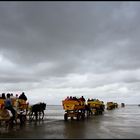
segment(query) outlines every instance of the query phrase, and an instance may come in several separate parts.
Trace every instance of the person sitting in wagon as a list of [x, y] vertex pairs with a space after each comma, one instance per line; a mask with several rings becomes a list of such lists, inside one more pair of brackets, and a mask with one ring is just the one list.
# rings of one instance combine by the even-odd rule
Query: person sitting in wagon
[[27, 101], [27, 98], [24, 92], [22, 92], [22, 93], [19, 97], [19, 99], [23, 99], [23, 100]]
[[13, 116], [12, 115], [12, 120], [16, 119], [15, 118], [16, 112], [14, 108], [13, 107], [12, 102], [10, 97], [10, 93], [7, 93], [7, 98], [5, 100], [5, 105], [4, 103], [5, 109], [6, 109], [10, 110]]
[[68, 95], [65, 99], [65, 100], [69, 100], [70, 99]]
[[27, 98], [24, 92], [21, 92], [23, 93], [19, 96], [18, 100], [19, 106], [19, 108], [23, 109], [27, 108], [28, 104], [26, 103], [27, 99]]
[[81, 101], [81, 105], [84, 105], [85, 103], [85, 99], [82, 95], [79, 100]]

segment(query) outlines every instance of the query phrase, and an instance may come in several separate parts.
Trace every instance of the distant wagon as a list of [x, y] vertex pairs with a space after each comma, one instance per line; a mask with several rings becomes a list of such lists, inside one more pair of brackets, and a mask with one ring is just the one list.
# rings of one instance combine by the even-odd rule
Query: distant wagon
[[87, 103], [93, 113], [96, 115], [102, 114], [104, 110], [105, 106], [103, 101], [97, 100], [89, 100], [91, 101], [87, 101]]
[[114, 102], [107, 102], [107, 110], [111, 110], [115, 108], [115, 106], [116, 106]]
[[125, 104], [123, 103], [121, 103], [121, 107], [125, 107]]

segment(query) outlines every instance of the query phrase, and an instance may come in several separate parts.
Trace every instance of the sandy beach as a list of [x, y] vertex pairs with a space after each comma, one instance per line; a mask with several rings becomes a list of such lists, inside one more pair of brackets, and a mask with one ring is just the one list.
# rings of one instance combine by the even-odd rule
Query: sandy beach
[[7, 129], [1, 126], [0, 127], [0, 138], [22, 138], [27, 139], [25, 138], [52, 139], [122, 139], [139, 139], [140, 137], [140, 107], [131, 105], [127, 105], [123, 108], [119, 107], [119, 108], [112, 110], [105, 110], [103, 114], [104, 115], [100, 115], [96, 116], [94, 115], [90, 117], [83, 120], [78, 121], [76, 120], [72, 120], [64, 121], [64, 111], [61, 106], [48, 106], [48, 108], [45, 113], [46, 117], [45, 115], [44, 121], [30, 122], [28, 120], [24, 126], [17, 125], [12, 128], [14, 129]]

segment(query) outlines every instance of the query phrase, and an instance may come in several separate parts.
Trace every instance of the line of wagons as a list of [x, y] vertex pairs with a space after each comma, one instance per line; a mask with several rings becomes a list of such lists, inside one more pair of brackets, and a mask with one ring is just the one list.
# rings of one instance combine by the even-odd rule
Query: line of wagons
[[[98, 100], [88, 100], [87, 102], [79, 100], [62, 100], [62, 105], [65, 112], [64, 115], [64, 119], [66, 122], [69, 118], [73, 119], [76, 118], [77, 120], [84, 119], [84, 118], [94, 114], [95, 115], [99, 115], [103, 113], [105, 109], [105, 105], [104, 102], [97, 99]], [[16, 108], [16, 123], [25, 124], [25, 123], [28, 117], [30, 121], [35, 120], [43, 120], [44, 118], [44, 111], [46, 108], [46, 104], [41, 102], [42, 103], [35, 104], [31, 106], [30, 107], [29, 103], [22, 99], [16, 99], [13, 103], [14, 108]], [[10, 113], [11, 112], [4, 108], [4, 103], [5, 99], [0, 99], [0, 123], [3, 121], [6, 125], [10, 125], [14, 121], [10, 119], [12, 118]], [[107, 110], [111, 110], [115, 108], [118, 108], [118, 104], [113, 102], [107, 102]], [[124, 102], [122, 106], [124, 107]]]
[[12, 104], [14, 109], [15, 109], [16, 113], [16, 116], [14, 120], [12, 119], [12, 115], [10, 111], [6, 109], [5, 109], [4, 105], [5, 103], [5, 99], [0, 99], [0, 126], [3, 123], [7, 125], [5, 126], [11, 126], [12, 124], [12, 127], [14, 123], [17, 124], [24, 125], [28, 117], [29, 121], [38, 120], [43, 120], [44, 118], [44, 111], [46, 108], [46, 104], [42, 102], [32, 105], [28, 105], [30, 104], [26, 101], [22, 99], [16, 99], [12, 100]]
[[[87, 104], [85, 101], [77, 100], [64, 100], [62, 101], [63, 109], [65, 110], [64, 119], [66, 122], [69, 118], [73, 119], [77, 119], [78, 120], [86, 118], [84, 117], [89, 117], [89, 116], [94, 114], [95, 115], [99, 115], [103, 113], [105, 109], [105, 104], [104, 103], [104, 102], [97, 99], [98, 100], [87, 101]], [[109, 110], [113, 109], [118, 107], [118, 104], [113, 102], [107, 102], [107, 107], [106, 109]]]

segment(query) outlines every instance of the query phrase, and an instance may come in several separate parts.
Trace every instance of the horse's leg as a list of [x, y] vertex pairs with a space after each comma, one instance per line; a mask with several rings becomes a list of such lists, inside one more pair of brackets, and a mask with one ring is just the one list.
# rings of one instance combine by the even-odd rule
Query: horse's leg
[[30, 121], [33, 120], [33, 111], [31, 111], [29, 115], [29, 119]]
[[39, 120], [41, 120], [41, 117], [42, 111], [39, 111]]
[[39, 112], [35, 111], [35, 115], [36, 121], [38, 118], [38, 113]]
[[43, 112], [43, 117], [42, 120], [44, 117], [44, 109]]
[[42, 116], [41, 118], [43, 121], [44, 115], [44, 110], [40, 111], [42, 112]]

